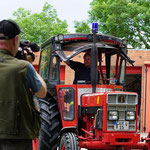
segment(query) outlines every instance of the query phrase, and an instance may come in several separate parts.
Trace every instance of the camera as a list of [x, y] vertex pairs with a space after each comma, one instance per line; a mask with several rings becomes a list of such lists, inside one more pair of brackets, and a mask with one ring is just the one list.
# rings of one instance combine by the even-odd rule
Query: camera
[[25, 60], [25, 53], [28, 53], [26, 54], [31, 56], [33, 61], [35, 60], [35, 56], [33, 52], [37, 52], [41, 49], [40, 48], [36, 43], [32, 43], [28, 41], [24, 41], [26, 42], [20, 42], [20, 44], [18, 50], [18, 51], [15, 57], [19, 59]]

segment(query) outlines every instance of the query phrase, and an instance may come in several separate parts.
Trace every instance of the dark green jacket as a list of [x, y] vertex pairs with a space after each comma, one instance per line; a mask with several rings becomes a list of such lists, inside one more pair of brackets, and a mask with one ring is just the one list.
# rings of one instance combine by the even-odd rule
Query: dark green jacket
[[34, 139], [38, 136], [40, 124], [40, 117], [38, 113], [35, 109], [34, 104], [31, 93], [30, 92], [26, 87], [26, 77], [27, 69], [29, 64], [28, 62], [23, 60], [19, 60], [15, 58], [8, 52], [4, 50], [0, 50], [0, 139]]

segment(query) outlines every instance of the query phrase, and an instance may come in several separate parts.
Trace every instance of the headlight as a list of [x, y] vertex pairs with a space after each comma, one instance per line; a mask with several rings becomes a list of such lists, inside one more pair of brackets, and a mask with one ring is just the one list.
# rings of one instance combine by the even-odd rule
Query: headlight
[[108, 114], [108, 120], [118, 120], [118, 111], [109, 111]]
[[126, 111], [126, 120], [135, 120], [135, 115], [136, 117], [135, 112], [135, 111]]
[[123, 39], [122, 42], [123, 45], [126, 46], [128, 41], [125, 39]]
[[57, 35], [59, 41], [63, 41], [64, 39], [64, 35], [62, 34], [58, 34], [60, 35]]

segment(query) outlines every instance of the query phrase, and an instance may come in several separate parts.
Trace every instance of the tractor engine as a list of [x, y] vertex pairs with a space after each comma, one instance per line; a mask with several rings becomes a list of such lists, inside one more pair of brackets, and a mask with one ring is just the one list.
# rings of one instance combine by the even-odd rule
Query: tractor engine
[[[82, 117], [82, 123], [83, 125], [81, 129], [82, 133], [84, 133], [82, 138], [88, 138], [88, 139], [92, 138], [96, 139], [101, 140], [105, 137], [105, 133], [117, 133], [118, 131], [127, 133], [130, 132], [136, 132], [137, 128], [137, 100], [138, 98], [136, 93], [122, 92], [117, 91], [119, 92], [109, 92], [99, 93], [83, 94], [81, 100], [81, 114], [80, 120]], [[121, 137], [121, 138], [116, 139], [116, 141], [124, 142], [124, 141], [128, 142], [133, 139], [129, 138], [130, 139], [125, 139]]]

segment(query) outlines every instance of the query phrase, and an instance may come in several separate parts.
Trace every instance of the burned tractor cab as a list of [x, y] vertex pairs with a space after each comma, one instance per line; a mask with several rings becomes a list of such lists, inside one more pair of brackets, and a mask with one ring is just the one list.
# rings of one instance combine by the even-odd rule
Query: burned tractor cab
[[[60, 150], [78, 150], [82, 148], [91, 149], [136, 149], [147, 149], [150, 147], [146, 138], [145, 143], [141, 143], [140, 136], [137, 132], [138, 98], [137, 93], [125, 91], [124, 86], [125, 88], [126, 63], [133, 65], [133, 61], [127, 56], [127, 41], [124, 39], [120, 39], [116, 37], [106, 35], [96, 34], [95, 29], [92, 34], [61, 34], [51, 38], [42, 44], [41, 49], [42, 49], [40, 57], [39, 72], [47, 84], [48, 90], [47, 97], [44, 99], [40, 99], [40, 106], [41, 110], [42, 124], [39, 139], [39, 150], [57, 150], [58, 146]], [[73, 84], [74, 72], [67, 66], [65, 62], [72, 60], [78, 59], [78, 61], [83, 62], [82, 57], [87, 52], [91, 54], [91, 81], [90, 83], [83, 80], [77, 82], [77, 84]], [[97, 69], [99, 72], [99, 78], [97, 73]]]

